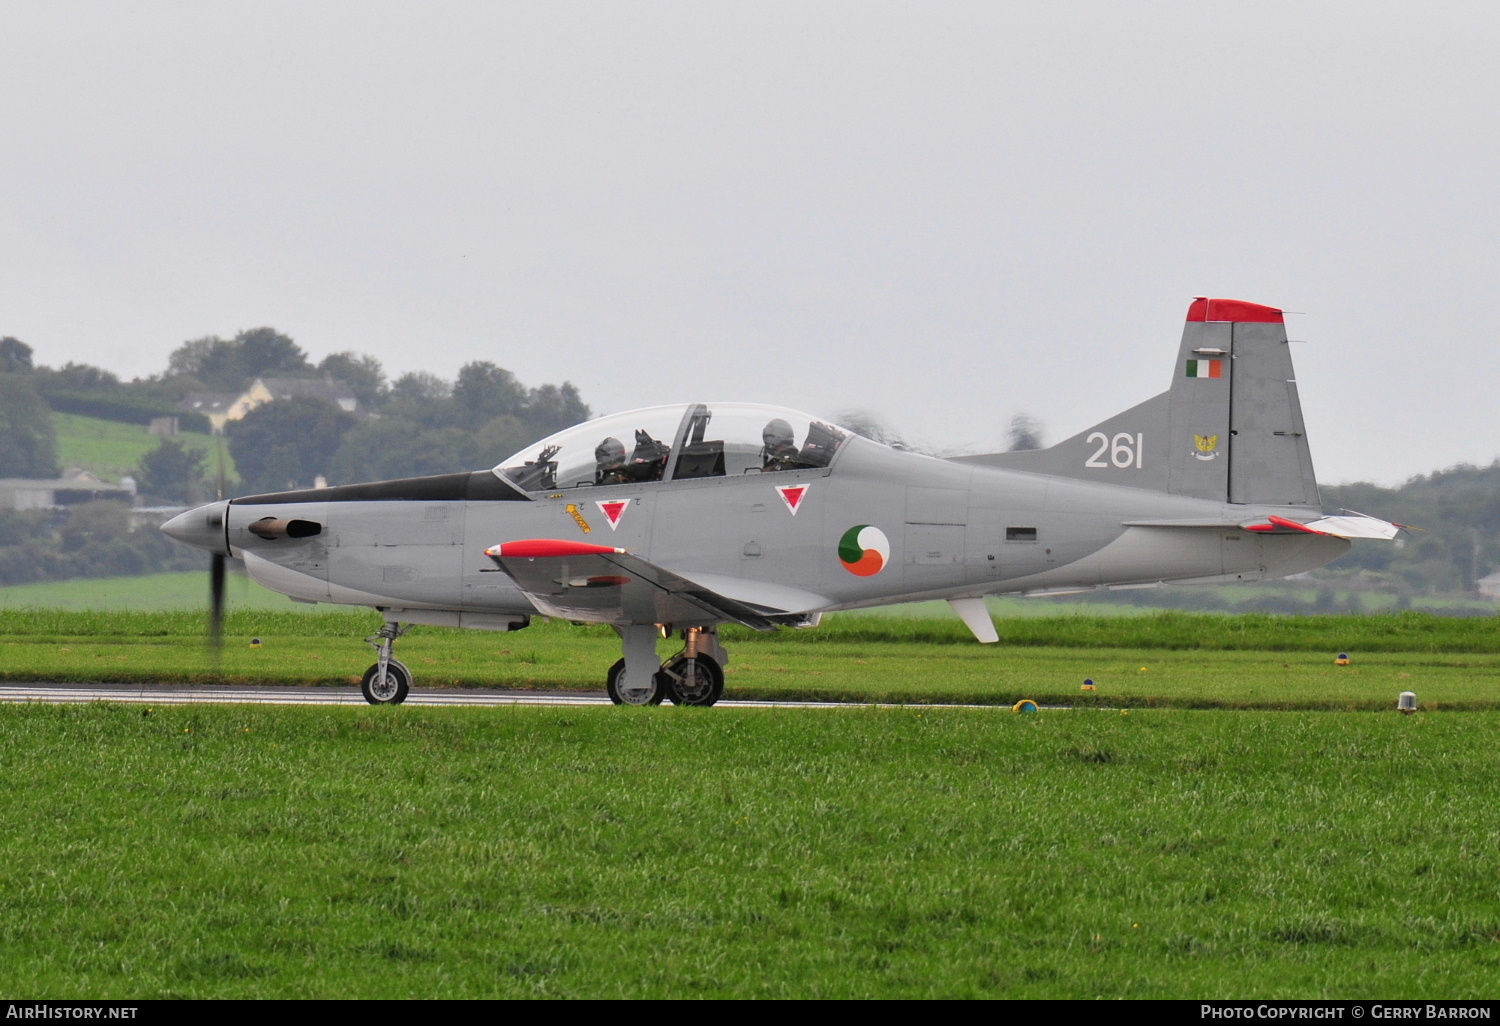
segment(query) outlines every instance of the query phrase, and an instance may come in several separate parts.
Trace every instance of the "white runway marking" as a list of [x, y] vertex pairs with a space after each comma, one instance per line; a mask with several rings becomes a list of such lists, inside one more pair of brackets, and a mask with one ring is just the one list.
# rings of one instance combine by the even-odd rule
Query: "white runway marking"
[[[363, 706], [367, 704], [358, 689], [327, 687], [268, 687], [136, 685], [0, 684], [0, 702], [83, 703], [101, 701], [162, 705], [183, 704], [346, 705]], [[515, 705], [564, 706], [610, 706], [609, 698], [602, 693], [532, 692], [526, 691], [413, 689], [404, 704], [414, 706], [492, 706]], [[717, 708], [859, 708], [859, 703], [721, 700]], [[943, 708], [982, 708], [1010, 710], [1008, 705], [947, 705]], [[881, 703], [869, 703], [883, 707], [898, 707]]]

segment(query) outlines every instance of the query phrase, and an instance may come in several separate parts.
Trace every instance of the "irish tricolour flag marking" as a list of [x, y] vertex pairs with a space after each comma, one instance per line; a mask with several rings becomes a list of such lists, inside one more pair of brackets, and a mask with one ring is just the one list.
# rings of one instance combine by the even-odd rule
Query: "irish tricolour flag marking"
[[805, 484], [797, 484], [795, 485], [777, 486], [776, 490], [789, 511], [795, 517], [811, 485]]
[[625, 511], [629, 504], [629, 500], [611, 500], [609, 501], [596, 501], [596, 505], [605, 517], [612, 531], [616, 529]]
[[1222, 377], [1223, 359], [1194, 359], [1186, 361], [1186, 378], [1210, 378], [1217, 379]]
[[867, 525], [859, 525], [851, 528], [842, 535], [838, 547], [838, 556], [845, 569], [858, 576], [866, 577], [878, 574], [890, 560], [890, 544], [882, 531], [875, 527]]

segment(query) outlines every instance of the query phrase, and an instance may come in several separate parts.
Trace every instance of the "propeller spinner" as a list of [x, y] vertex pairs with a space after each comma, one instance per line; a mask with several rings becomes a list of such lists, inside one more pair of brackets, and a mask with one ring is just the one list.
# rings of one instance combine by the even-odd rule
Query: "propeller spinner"
[[218, 501], [181, 513], [163, 525], [161, 531], [175, 540], [207, 551], [211, 554], [210, 577], [210, 615], [208, 637], [209, 646], [216, 654], [221, 645], [224, 601], [226, 560], [229, 551], [225, 526], [228, 506], [227, 501]]

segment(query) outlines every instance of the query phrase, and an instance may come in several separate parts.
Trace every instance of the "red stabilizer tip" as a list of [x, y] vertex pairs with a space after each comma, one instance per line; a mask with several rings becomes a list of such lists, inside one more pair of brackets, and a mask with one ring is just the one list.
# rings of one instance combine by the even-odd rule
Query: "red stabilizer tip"
[[1272, 524], [1289, 529], [1293, 529], [1307, 533], [1317, 535], [1326, 535], [1326, 532], [1319, 531], [1301, 523], [1289, 519], [1274, 515], [1269, 515], [1268, 519]]
[[1192, 322], [1284, 323], [1283, 312], [1279, 309], [1237, 300], [1196, 297], [1190, 306], [1186, 320]]
[[575, 541], [554, 539], [529, 539], [502, 543], [485, 550], [485, 554], [492, 557], [515, 558], [535, 558], [603, 554], [624, 554], [624, 549]]

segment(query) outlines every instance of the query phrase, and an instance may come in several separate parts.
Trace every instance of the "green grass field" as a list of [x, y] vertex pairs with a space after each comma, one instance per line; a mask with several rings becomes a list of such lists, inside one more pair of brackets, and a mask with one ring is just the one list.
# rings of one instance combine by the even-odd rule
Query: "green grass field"
[[[203, 610], [209, 601], [208, 558], [204, 556], [205, 572], [170, 573], [125, 577], [83, 579], [0, 586], [0, 609], [55, 609], [76, 611], [132, 610], [136, 611]], [[296, 611], [319, 608], [293, 602], [284, 596], [261, 587], [243, 574], [228, 574], [226, 580], [226, 608]]]
[[[33, 608], [87, 610], [133, 610], [140, 611], [201, 609], [207, 601], [207, 556], [203, 573], [188, 572], [109, 578], [78, 579], [0, 587], [0, 608]], [[1097, 606], [1015, 598], [990, 598], [990, 605], [996, 616], [1006, 619], [1025, 618], [1048, 618], [1070, 615], [1137, 617], [1152, 614], [1155, 610], [1130, 606]], [[242, 573], [228, 574], [227, 606], [323, 613], [339, 607], [313, 606], [294, 602], [255, 583]], [[920, 602], [863, 611], [855, 615], [918, 619], [952, 618], [951, 610], [944, 602]]]
[[169, 707], [145, 716], [139, 706], [0, 707], [0, 991], [34, 997], [445, 997], [514, 996], [1418, 998], [1491, 996], [1500, 970], [1497, 714], [1078, 712], [1015, 716], [1001, 710], [468, 709]]
[[[808, 632], [729, 632], [728, 696], [918, 703], [819, 710], [168, 706], [0, 706], [0, 991], [45, 997], [666, 996], [1476, 997], [1491, 993], [1500, 963], [1500, 838], [1492, 812], [1500, 785], [1500, 633], [1492, 620], [1402, 616], [1312, 618], [1163, 613], [1130, 618], [1078, 615], [1002, 620], [1003, 645], [978, 646], [954, 619], [844, 615]], [[235, 607], [217, 669], [202, 646], [203, 613], [191, 603], [178, 610], [0, 608], [0, 679], [348, 684], [372, 659], [358, 639], [379, 625], [378, 614]], [[397, 645], [421, 685], [596, 689], [619, 647], [609, 630], [540, 622], [514, 635], [419, 628]], [[1080, 707], [1020, 717], [1003, 708], [1021, 696]], [[1428, 710], [1412, 718], [1364, 710], [1386, 710], [1409, 688]], [[1000, 707], [948, 710], [919, 704], [957, 700]]]
[[[64, 468], [75, 467], [91, 471], [104, 480], [117, 483], [122, 475], [138, 473], [139, 459], [159, 446], [161, 439], [147, 434], [145, 426], [129, 424], [70, 414], [53, 412], [52, 417], [57, 436], [59, 462]], [[210, 478], [217, 474], [217, 457], [214, 438], [210, 435], [184, 432], [175, 439], [189, 449], [205, 454], [204, 468]], [[231, 479], [236, 478], [232, 458], [225, 449], [226, 475]]]
[[[1011, 704], [1023, 697], [1046, 703], [1142, 707], [1374, 710], [1391, 708], [1401, 690], [1414, 690], [1425, 708], [1500, 709], [1500, 632], [1491, 620], [1437, 618], [1425, 615], [1311, 618], [1164, 613], [1132, 619], [1075, 616], [1003, 622], [1001, 645], [979, 646], [956, 620], [831, 616], [819, 629], [759, 635], [739, 629], [724, 631], [732, 659], [725, 672], [727, 697], [875, 702]], [[0, 680], [268, 684], [354, 684], [374, 657], [361, 640], [381, 623], [375, 612], [304, 613], [241, 607], [226, 618], [224, 648], [215, 661], [202, 642], [206, 619], [200, 611], [134, 612], [0, 609]], [[507, 634], [419, 627], [397, 644], [396, 655], [413, 669], [418, 686], [600, 690], [606, 668], [618, 658], [618, 641], [609, 629], [537, 621], [528, 630]], [[1340, 650], [1353, 653], [1353, 666], [1333, 665]], [[1098, 691], [1081, 692], [1083, 679], [1094, 679]], [[665, 656], [677, 643], [661, 642]]]

